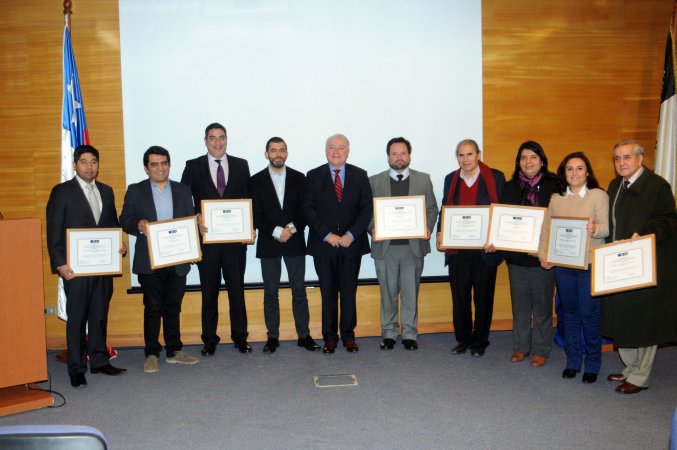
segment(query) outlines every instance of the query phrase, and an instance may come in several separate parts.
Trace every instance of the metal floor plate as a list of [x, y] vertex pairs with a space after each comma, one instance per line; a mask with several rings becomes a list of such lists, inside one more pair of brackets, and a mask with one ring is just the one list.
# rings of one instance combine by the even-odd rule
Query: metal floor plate
[[353, 386], [357, 386], [358, 382], [357, 378], [355, 374], [336, 374], [332, 375], [321, 375], [313, 376], [314, 383], [315, 387], [319, 388], [330, 387]]

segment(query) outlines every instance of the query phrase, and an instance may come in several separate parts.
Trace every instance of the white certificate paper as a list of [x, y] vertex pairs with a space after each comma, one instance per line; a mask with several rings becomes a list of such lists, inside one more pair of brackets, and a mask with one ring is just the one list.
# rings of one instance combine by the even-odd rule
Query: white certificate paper
[[520, 215], [506, 214], [499, 214], [499, 226], [497, 234], [498, 240], [523, 244], [527, 244], [532, 241], [535, 231], [535, 220], [533, 217]]
[[208, 231], [203, 237], [203, 244], [230, 243], [246, 243], [253, 242], [255, 235], [253, 226], [252, 199], [227, 199], [225, 200], [202, 200], [201, 205], [201, 212], [204, 224]]
[[490, 209], [489, 205], [477, 206], [456, 206], [450, 205], [442, 207], [441, 222], [440, 226], [441, 232], [441, 249], [478, 249], [483, 248], [487, 240], [489, 223]]
[[415, 230], [417, 226], [417, 217], [415, 207], [412, 205], [400, 205], [396, 206], [388, 206], [384, 207], [384, 227], [385, 231], [394, 232], [392, 231], [399, 230], [408, 231]]
[[547, 260], [550, 264], [565, 267], [588, 270], [588, 263], [590, 248], [590, 237], [587, 231], [588, 217], [574, 217], [552, 216], [550, 219], [550, 233], [548, 241]]
[[573, 258], [578, 258], [580, 255], [580, 243], [583, 236], [583, 230], [564, 226], [556, 227], [555, 234], [555, 246], [554, 251], [555, 255]]
[[182, 255], [188, 255], [191, 249], [188, 228], [184, 226], [185, 227], [172, 228], [158, 231], [156, 235], [159, 255], [163, 258], [167, 258]]
[[537, 253], [539, 245], [541, 229], [547, 208], [498, 204], [491, 204], [491, 210], [488, 243], [493, 245], [498, 250], [516, 251], [530, 253]]
[[234, 208], [216, 209], [211, 210], [211, 227], [209, 227], [210, 232], [217, 234], [226, 234], [241, 233], [244, 229], [244, 216], [242, 208], [232, 207]]
[[118, 252], [122, 246], [122, 230], [118, 228], [95, 228], [91, 229], [67, 229], [67, 263], [76, 276], [117, 275], [121, 274], [121, 265], [122, 255]]
[[591, 295], [601, 295], [633, 290], [656, 285], [655, 234], [650, 234], [639, 238], [633, 241], [629, 239], [593, 247]]
[[374, 209], [374, 217], [373, 238], [376, 240], [423, 238], [427, 238], [427, 231], [425, 201], [425, 196], [421, 195], [415, 196], [377, 197], [373, 199]]
[[191, 216], [182, 218], [148, 223], [148, 232], [147, 239], [151, 268], [155, 269], [200, 261], [202, 256], [199, 241], [196, 216]]

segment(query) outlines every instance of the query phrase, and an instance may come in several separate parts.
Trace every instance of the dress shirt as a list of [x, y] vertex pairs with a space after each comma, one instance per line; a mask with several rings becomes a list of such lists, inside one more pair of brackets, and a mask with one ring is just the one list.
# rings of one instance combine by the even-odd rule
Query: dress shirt
[[173, 203], [171, 185], [169, 179], [162, 190], [155, 183], [151, 181], [151, 188], [154, 201], [157, 219], [159, 221], [173, 219]]
[[464, 172], [461, 168], [460, 177], [465, 183], [467, 187], [472, 187], [477, 180], [480, 174], [480, 172], [479, 167], [478, 167], [475, 175], [470, 178], [466, 177]]
[[96, 196], [99, 208], [99, 216], [102, 211], [102, 200], [101, 195], [94, 181], [91, 183], [87, 183], [76, 174], [75, 177], [83, 191], [86, 198], [90, 198], [88, 192], [90, 186], [91, 186], [95, 195]]
[[[406, 180], [409, 176], [409, 169], [408, 167], [400, 171], [391, 168], [389, 171], [389, 176], [396, 181], [400, 181]], [[402, 175], [402, 179], [400, 180], [396, 177], [399, 175]]]
[[[215, 157], [208, 153], [208, 163], [211, 176], [214, 186], [217, 186], [217, 176], [218, 164]], [[221, 162], [221, 166], [223, 167], [225, 184], [227, 187], [229, 175], [229, 169], [227, 157], [225, 153], [224, 153], [223, 157], [219, 158]]]
[[[577, 195], [582, 198], [586, 198], [585, 197], [588, 191], [587, 185], [584, 185], [579, 191]], [[566, 197], [567, 196], [575, 195], [568, 185], [567, 187], [566, 193]]]
[[[281, 208], [285, 207], [284, 206], [284, 199], [286, 183], [286, 167], [283, 167], [281, 172], [279, 173], [275, 171], [269, 166], [269, 172], [277, 195]], [[279, 240], [283, 232], [284, 228], [280, 226], [276, 226], [273, 230], [272, 235], [275, 238]], [[294, 224], [291, 221], [287, 226], [294, 230], [295, 228]]]

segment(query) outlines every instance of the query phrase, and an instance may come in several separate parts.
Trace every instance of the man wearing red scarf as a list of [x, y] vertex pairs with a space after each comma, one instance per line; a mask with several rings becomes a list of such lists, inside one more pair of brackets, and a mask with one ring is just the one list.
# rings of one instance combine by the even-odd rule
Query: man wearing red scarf
[[[453, 307], [453, 322], [457, 343], [451, 352], [460, 355], [470, 349], [472, 356], [482, 357], [489, 342], [488, 338], [492, 319], [497, 266], [503, 260], [500, 252], [488, 253], [478, 249], [464, 249], [462, 250], [446, 250], [444, 263], [448, 265]], [[464, 139], [457, 145], [456, 152], [459, 168], [445, 177], [442, 205], [487, 205], [498, 202], [500, 193], [505, 183], [505, 177], [502, 172], [490, 168], [480, 161], [481, 152], [477, 143], [470, 139]], [[438, 224], [437, 247], [440, 251], [441, 239], [440, 229], [441, 216]], [[473, 325], [471, 303], [475, 305], [475, 320]]]

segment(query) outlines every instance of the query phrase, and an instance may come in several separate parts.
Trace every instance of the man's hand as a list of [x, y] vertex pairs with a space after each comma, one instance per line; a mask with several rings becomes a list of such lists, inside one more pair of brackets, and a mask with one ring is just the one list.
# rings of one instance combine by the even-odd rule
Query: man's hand
[[539, 258], [540, 264], [543, 269], [549, 270], [554, 266], [546, 261], [547, 260], [543, 258]]
[[291, 231], [291, 228], [287, 226], [288, 227], [283, 228], [280, 236], [278, 240], [279, 242], [286, 243], [293, 235]]
[[198, 213], [197, 215], [198, 227], [200, 233], [203, 237], [207, 234], [208, 230], [208, 229], [209, 228], [205, 227], [203, 218], [202, 218], [201, 214]]
[[339, 241], [339, 245], [344, 248], [348, 247], [352, 244], [353, 240], [350, 235], [347, 233], [340, 237]]
[[67, 265], [61, 265], [57, 270], [58, 275], [64, 279], [66, 280], [70, 280], [74, 278], [75, 277], [74, 273], [71, 268]]
[[495, 253], [496, 251], [496, 249], [493, 243], [491, 243], [489, 244], [484, 246], [484, 252], [487, 253]]
[[144, 219], [138, 221], [137, 228], [138, 230], [141, 234], [148, 235], [148, 220]]
[[426, 235], [425, 240], [428, 240], [428, 242], [431, 238], [432, 233], [431, 230], [428, 229]]
[[119, 250], [119, 253], [124, 257], [127, 253], [127, 248], [124, 242], [121, 242], [121, 246]]
[[634, 242], [636, 239], [640, 238], [640, 235], [636, 232], [634, 232], [631, 237], [630, 239]]
[[442, 242], [442, 238], [441, 233], [438, 233], [437, 236], [436, 243], [436, 247], [438, 251], [443, 251], [441, 247]]
[[326, 237], [326, 242], [333, 247], [339, 247], [341, 238], [337, 235], [333, 233], [331, 233]]

